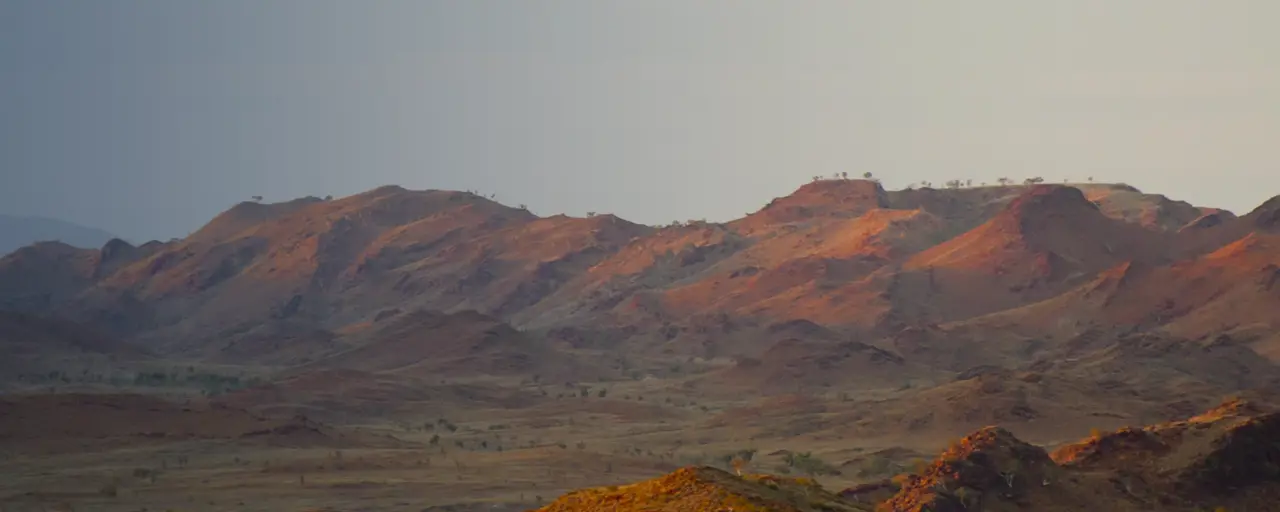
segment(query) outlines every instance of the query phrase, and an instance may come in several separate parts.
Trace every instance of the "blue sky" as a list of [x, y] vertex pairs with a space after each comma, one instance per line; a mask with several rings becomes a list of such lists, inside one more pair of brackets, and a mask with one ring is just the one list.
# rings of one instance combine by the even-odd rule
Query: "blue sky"
[[911, 182], [1036, 176], [1122, 182], [1196, 203], [1246, 211], [1279, 192], [1280, 39], [1271, 26], [1280, 16], [1280, 2], [1162, 0], [1043, 2], [976, 0], [971, 2], [573, 1], [504, 2], [172, 1], [89, 2], [0, 0], [0, 213], [50, 216], [103, 228], [136, 240], [186, 235], [213, 215], [254, 194], [278, 201], [305, 195], [345, 195], [391, 183], [413, 188], [478, 189], [541, 214], [607, 212], [648, 224], [695, 218], [724, 221], [754, 210], [819, 174], [873, 172], [893, 188]]

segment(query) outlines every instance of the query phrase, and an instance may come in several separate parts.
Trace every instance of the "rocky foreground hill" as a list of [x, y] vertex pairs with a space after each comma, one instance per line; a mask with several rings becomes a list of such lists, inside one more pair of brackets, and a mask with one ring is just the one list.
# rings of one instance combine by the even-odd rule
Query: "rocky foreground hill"
[[748, 474], [739, 476], [711, 467], [691, 467], [642, 483], [571, 492], [538, 511], [549, 512], [733, 510], [738, 511], [876, 511], [886, 512], [1037, 511], [1127, 511], [1274, 510], [1280, 498], [1280, 413], [1267, 413], [1246, 402], [1230, 401], [1204, 414], [1176, 422], [1104, 432], [1050, 452], [1021, 440], [1000, 427], [986, 427], [957, 440], [933, 462], [889, 480], [874, 482], [836, 492], [826, 490], [808, 478]]

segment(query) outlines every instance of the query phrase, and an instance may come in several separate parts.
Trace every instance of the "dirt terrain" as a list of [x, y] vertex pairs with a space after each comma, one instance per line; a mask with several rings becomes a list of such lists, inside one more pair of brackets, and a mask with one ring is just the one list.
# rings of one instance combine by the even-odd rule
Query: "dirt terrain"
[[[903, 511], [941, 505], [956, 488], [945, 464], [928, 472], [931, 457], [971, 432], [973, 448], [943, 458], [1024, 457], [1045, 477], [1080, 476], [1007, 501], [986, 474], [974, 482], [987, 510], [1027, 509], [1058, 499], [1099, 510], [1151, 510], [1150, 506], [1251, 506], [1275, 490], [1231, 491], [1212, 504], [1204, 487], [1235, 485], [1166, 470], [1216, 456], [1209, 447], [1177, 444], [1196, 432], [1228, 444], [1273, 405], [1280, 378], [1280, 198], [1240, 216], [1148, 194], [1126, 185], [1086, 184], [887, 190], [869, 180], [817, 180], [734, 222], [643, 226], [609, 215], [540, 217], [472, 193], [383, 187], [345, 198], [237, 204], [185, 239], [133, 246], [117, 239], [96, 250], [41, 242], [0, 259], [0, 510], [528, 510], [591, 510], [624, 501], [637, 509], [669, 487], [691, 490], [669, 507], [740, 503], [780, 510], [863, 510], [872, 504], [817, 489], [859, 488]], [[1126, 489], [1101, 484], [1119, 470], [1112, 457], [1081, 444], [1046, 453], [1099, 431], [1124, 429], [1118, 441], [1153, 466], [1133, 467]], [[1197, 419], [1186, 419], [1240, 394], [1258, 405], [1221, 409]], [[734, 458], [745, 459], [745, 473], [778, 475], [741, 479], [732, 474]], [[690, 468], [673, 474], [627, 492], [608, 489]], [[603, 486], [602, 490], [550, 505], [567, 491]]]

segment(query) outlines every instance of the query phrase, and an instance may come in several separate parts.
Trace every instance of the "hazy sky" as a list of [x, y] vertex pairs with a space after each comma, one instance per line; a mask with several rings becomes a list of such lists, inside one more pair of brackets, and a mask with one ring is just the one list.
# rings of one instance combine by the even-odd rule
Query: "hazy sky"
[[509, 204], [527, 203], [538, 214], [609, 212], [646, 224], [693, 218], [724, 220], [752, 211], [819, 174], [873, 172], [892, 188], [922, 180], [1046, 177], [1120, 181], [1201, 204], [1247, 211], [1280, 191], [1280, 1], [991, 1], [519, 1], [33, 1], [0, 1], [0, 213], [46, 215], [100, 227], [138, 240], [186, 235], [214, 214], [254, 194], [276, 201], [304, 195], [345, 195], [389, 183], [414, 188], [480, 189]]

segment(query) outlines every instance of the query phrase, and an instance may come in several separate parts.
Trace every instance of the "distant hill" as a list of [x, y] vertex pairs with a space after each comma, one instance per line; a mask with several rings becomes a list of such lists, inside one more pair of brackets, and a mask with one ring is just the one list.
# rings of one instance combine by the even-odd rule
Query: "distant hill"
[[6, 254], [26, 245], [41, 241], [59, 241], [72, 246], [84, 248], [100, 248], [115, 236], [102, 230], [55, 219], [39, 217], [31, 217], [0, 215], [0, 255]]

